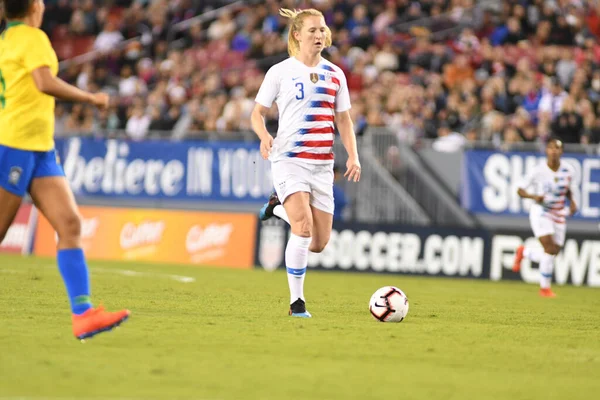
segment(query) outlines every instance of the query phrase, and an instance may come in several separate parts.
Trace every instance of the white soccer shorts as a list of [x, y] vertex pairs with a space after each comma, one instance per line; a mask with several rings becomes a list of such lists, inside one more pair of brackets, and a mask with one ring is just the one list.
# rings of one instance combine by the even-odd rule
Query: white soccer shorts
[[292, 194], [298, 192], [306, 192], [310, 193], [310, 204], [316, 208], [330, 214], [334, 214], [333, 183], [334, 179], [333, 164], [314, 164], [291, 160], [276, 161], [272, 163], [272, 176], [275, 189], [281, 203], [283, 204], [286, 198]]
[[562, 247], [564, 245], [566, 237], [566, 223], [558, 223], [545, 213], [542, 207], [538, 207], [532, 206], [530, 213], [530, 224], [535, 237], [537, 238], [550, 235], [553, 236], [553, 241], [558, 245]]

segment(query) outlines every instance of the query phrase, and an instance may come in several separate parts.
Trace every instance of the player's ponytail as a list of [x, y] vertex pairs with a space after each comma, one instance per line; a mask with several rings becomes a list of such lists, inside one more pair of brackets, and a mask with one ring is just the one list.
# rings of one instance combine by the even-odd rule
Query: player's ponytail
[[[323, 14], [319, 11], [315, 9], [293, 10], [283, 8], [279, 10], [280, 15], [290, 20], [288, 36], [288, 53], [292, 58], [298, 54], [300, 48], [298, 40], [294, 36], [295, 32], [300, 32], [303, 25], [303, 19], [308, 16], [316, 16], [323, 17]], [[330, 29], [326, 26], [326, 36], [324, 42], [324, 49], [332, 45], [332, 35]]]

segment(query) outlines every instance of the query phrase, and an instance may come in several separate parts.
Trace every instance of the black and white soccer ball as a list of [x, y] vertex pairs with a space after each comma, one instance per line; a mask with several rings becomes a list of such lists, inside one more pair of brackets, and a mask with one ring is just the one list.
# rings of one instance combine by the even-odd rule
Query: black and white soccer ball
[[402, 322], [408, 313], [409, 307], [409, 301], [403, 291], [396, 287], [392, 286], [386, 286], [377, 290], [371, 297], [369, 305], [369, 309], [374, 318], [382, 322]]

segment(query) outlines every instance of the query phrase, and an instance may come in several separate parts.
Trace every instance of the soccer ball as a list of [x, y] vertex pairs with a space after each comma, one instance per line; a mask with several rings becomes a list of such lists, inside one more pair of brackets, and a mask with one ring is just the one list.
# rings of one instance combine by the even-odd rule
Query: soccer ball
[[369, 305], [369, 309], [374, 318], [382, 322], [402, 322], [408, 313], [409, 307], [409, 303], [407, 297], [399, 288], [391, 286], [386, 286], [377, 290], [371, 297]]

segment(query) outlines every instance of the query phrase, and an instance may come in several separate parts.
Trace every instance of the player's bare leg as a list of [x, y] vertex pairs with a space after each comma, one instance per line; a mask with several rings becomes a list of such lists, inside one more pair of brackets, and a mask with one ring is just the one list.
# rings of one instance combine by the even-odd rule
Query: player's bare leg
[[309, 202], [310, 198], [310, 194], [306, 192], [296, 192], [287, 197], [283, 205], [290, 221], [291, 229], [292, 234], [302, 237], [311, 238], [313, 231], [313, 224], [312, 211]]
[[19, 209], [22, 199], [21, 197], [9, 192], [2, 188], [0, 188], [0, 245], [5, 237], [7, 232], [15, 217]]
[[540, 274], [540, 295], [544, 297], [555, 297], [556, 295], [551, 289], [551, 280], [552, 278], [554, 258], [560, 250], [560, 246], [555, 243], [551, 234], [538, 238], [544, 249], [544, 252], [541, 257], [539, 266]]
[[313, 229], [312, 240], [309, 249], [312, 252], [319, 253], [323, 251], [330, 239], [333, 223], [333, 215], [317, 208], [311, 205], [313, 224]]
[[30, 193], [37, 208], [47, 219], [58, 235], [58, 251], [57, 260], [61, 274], [65, 283], [71, 304], [72, 312], [73, 333], [79, 340], [94, 336], [98, 333], [109, 330], [119, 325], [128, 318], [130, 314], [128, 310], [111, 313], [104, 311], [103, 307], [92, 308], [91, 301], [91, 294], [88, 271], [84, 255], [81, 246], [81, 221], [74, 197], [65, 178], [60, 176], [35, 178], [31, 184]]
[[57, 250], [76, 248], [81, 248], [81, 220], [75, 200], [66, 180], [64, 177], [46, 177], [34, 179], [30, 189], [30, 193], [35, 205], [38, 209], [47, 219], [58, 235]]
[[291, 229], [291, 233], [290, 238], [286, 247], [285, 257], [290, 293], [290, 309], [289, 313], [291, 316], [307, 318], [311, 316], [306, 310], [304, 294], [304, 283], [308, 261], [308, 253], [313, 231], [313, 218], [309, 202], [310, 198], [310, 194], [306, 192], [297, 192], [288, 196], [283, 205], [290, 221]]

